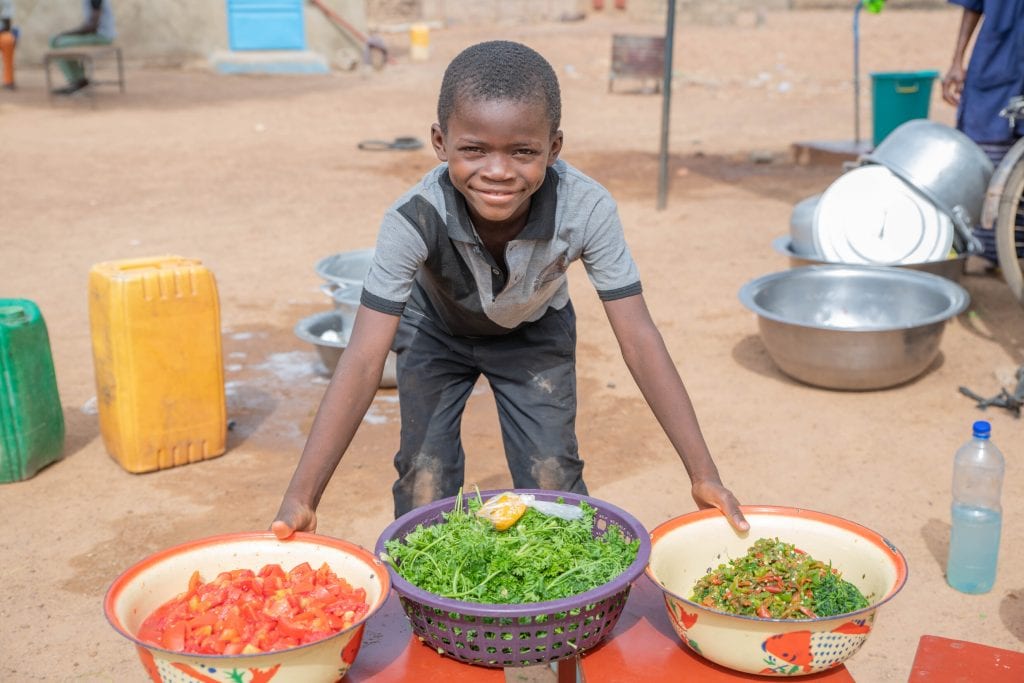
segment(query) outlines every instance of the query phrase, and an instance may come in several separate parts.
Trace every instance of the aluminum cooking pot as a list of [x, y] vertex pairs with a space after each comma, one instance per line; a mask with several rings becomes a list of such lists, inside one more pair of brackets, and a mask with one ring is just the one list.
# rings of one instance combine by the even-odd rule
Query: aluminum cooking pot
[[806, 198], [797, 203], [792, 210], [790, 220], [790, 232], [792, 249], [798, 254], [806, 256], [818, 256], [818, 251], [814, 243], [813, 235], [814, 213], [821, 195], [820, 193]]
[[902, 124], [894, 130], [871, 152], [861, 157], [861, 162], [881, 164], [922, 193], [952, 219], [964, 247], [976, 253], [981, 251], [981, 245], [971, 233], [971, 228], [980, 224], [982, 205], [994, 169], [991, 161], [981, 148], [963, 133], [949, 126], [925, 119], [915, 119]]

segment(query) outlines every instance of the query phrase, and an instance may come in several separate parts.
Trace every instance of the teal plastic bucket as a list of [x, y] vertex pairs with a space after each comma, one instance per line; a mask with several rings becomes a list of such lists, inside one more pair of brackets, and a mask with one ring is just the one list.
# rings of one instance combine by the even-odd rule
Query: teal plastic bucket
[[910, 120], [928, 117], [933, 82], [939, 75], [937, 70], [909, 72], [874, 72], [870, 74], [872, 81], [873, 127], [873, 144], [877, 146], [893, 129]]

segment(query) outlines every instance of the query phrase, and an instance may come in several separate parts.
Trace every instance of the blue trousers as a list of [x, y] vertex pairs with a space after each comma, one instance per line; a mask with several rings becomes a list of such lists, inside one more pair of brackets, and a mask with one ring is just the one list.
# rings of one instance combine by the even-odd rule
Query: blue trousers
[[400, 448], [393, 461], [398, 475], [393, 491], [396, 518], [416, 507], [456, 494], [464, 483], [465, 456], [460, 433], [464, 407], [480, 375], [487, 378], [496, 402], [506, 459], [514, 488], [537, 488], [586, 494], [576, 435], [575, 315], [571, 302], [560, 310], [551, 309], [540, 319], [503, 336], [471, 338], [452, 336], [426, 318], [403, 316], [393, 347], [397, 355], [397, 378], [401, 417]]

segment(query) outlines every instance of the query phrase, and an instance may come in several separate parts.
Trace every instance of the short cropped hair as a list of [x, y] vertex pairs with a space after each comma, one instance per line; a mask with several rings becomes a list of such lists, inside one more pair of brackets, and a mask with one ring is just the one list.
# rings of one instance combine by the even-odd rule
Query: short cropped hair
[[445, 71], [440, 90], [437, 110], [438, 122], [443, 132], [447, 132], [448, 120], [456, 108], [456, 99], [463, 98], [476, 101], [508, 100], [517, 102], [538, 101], [545, 105], [553, 134], [559, 129], [561, 112], [560, 88], [557, 77], [550, 63], [535, 50], [517, 42], [496, 40], [476, 44], [465, 49], [452, 60]]

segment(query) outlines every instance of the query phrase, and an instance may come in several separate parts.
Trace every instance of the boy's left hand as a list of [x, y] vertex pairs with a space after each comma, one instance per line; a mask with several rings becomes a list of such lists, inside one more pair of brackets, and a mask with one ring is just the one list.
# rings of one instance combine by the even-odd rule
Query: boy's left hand
[[740, 509], [740, 504], [734, 495], [719, 482], [706, 480], [693, 483], [691, 494], [700, 509], [717, 508], [726, 516], [729, 522], [737, 531], [744, 532], [748, 531], [750, 526]]

